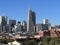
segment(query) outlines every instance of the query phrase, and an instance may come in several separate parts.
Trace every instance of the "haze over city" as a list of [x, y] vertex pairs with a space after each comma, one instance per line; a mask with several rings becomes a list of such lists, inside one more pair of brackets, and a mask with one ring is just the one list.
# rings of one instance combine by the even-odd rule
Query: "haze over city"
[[50, 23], [54, 25], [55, 24], [60, 24], [59, 18], [60, 16], [60, 0], [0, 0], [0, 15], [2, 16], [3, 15], [8, 17], [8, 19], [16, 19], [18, 21], [26, 20], [27, 22], [28, 15], [28, 11], [29, 5], [31, 5], [31, 9], [36, 13], [36, 22], [38, 23], [42, 23], [42, 20], [45, 18], [49, 19]]

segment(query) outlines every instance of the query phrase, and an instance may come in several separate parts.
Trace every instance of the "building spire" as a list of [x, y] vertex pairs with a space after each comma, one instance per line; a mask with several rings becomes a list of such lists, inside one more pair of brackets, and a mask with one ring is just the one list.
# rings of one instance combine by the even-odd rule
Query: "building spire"
[[31, 5], [29, 3], [29, 10], [31, 10]]

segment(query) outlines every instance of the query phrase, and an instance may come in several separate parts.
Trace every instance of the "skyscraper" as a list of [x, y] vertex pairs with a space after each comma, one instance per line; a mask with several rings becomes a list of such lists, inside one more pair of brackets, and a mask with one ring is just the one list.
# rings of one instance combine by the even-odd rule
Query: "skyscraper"
[[0, 16], [0, 25], [6, 25], [7, 23], [7, 16]]
[[30, 7], [29, 6], [28, 15], [28, 19], [27, 30], [29, 33], [34, 33], [35, 32], [35, 28], [34, 30], [36, 22], [36, 17], [35, 12], [32, 11]]
[[12, 31], [12, 29], [16, 23], [16, 20], [9, 20], [9, 31]]
[[[47, 30], [48, 29], [52, 26], [51, 25], [48, 19], [43, 19], [43, 23]], [[48, 28], [47, 29], [47, 27], [48, 27]]]
[[9, 25], [11, 25], [11, 27], [14, 27], [15, 23], [16, 25], [16, 20], [9, 20]]
[[43, 19], [43, 24], [48, 24], [49, 22], [49, 20], [47, 19]]
[[22, 23], [21, 26], [22, 26], [22, 30], [20, 31], [25, 32], [27, 31], [27, 22], [25, 21], [20, 22]]
[[7, 21], [7, 16], [0, 16], [0, 26], [1, 30], [0, 31], [3, 32], [4, 30], [5, 25], [6, 27]]
[[16, 23], [18, 24], [14, 25], [14, 28], [12, 30], [16, 33], [23, 33], [21, 32], [22, 28], [22, 27], [20, 23]]

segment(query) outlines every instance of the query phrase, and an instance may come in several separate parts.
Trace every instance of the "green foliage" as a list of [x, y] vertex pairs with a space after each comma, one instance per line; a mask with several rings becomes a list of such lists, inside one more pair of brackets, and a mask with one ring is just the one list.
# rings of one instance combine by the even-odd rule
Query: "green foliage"
[[26, 45], [37, 45], [37, 42], [33, 39], [29, 40], [28, 38], [24, 43]]
[[42, 45], [60, 45], [60, 37], [54, 38], [48, 37], [44, 37], [41, 42], [42, 42]]
[[12, 42], [12, 40], [6, 39], [0, 39], [0, 42], [6, 44], [9, 42]]

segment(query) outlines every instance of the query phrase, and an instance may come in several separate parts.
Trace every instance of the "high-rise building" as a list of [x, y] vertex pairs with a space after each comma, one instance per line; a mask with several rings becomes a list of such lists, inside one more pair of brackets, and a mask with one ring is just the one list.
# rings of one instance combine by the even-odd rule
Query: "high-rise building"
[[0, 25], [6, 25], [7, 23], [7, 16], [0, 16]]
[[9, 25], [8, 23], [5, 27], [5, 32], [9, 32]]
[[21, 22], [19, 21], [16, 23], [21, 24]]
[[16, 20], [9, 20], [9, 31], [12, 31], [12, 29], [16, 23]]
[[48, 30], [49, 29], [48, 24], [36, 24], [36, 32], [43, 31], [44, 30]]
[[45, 27], [46, 25], [50, 31], [49, 27], [50, 29], [51, 25], [52, 24], [50, 24], [48, 19], [43, 19], [43, 23]]
[[20, 23], [17, 23], [12, 30], [13, 32], [18, 33], [22, 33], [22, 30], [21, 32], [22, 28], [22, 27]]
[[49, 22], [49, 20], [47, 19], [43, 19], [43, 24], [48, 24]]
[[16, 25], [16, 20], [9, 20], [9, 25], [11, 25], [11, 27], [14, 27], [15, 23]]
[[21, 22], [22, 30], [20, 31], [25, 32], [27, 31], [27, 25], [26, 21], [23, 21]]
[[0, 16], [0, 20], [1, 32], [5, 31], [4, 30], [5, 25], [6, 27], [7, 21], [7, 16]]
[[28, 13], [28, 20], [27, 27], [27, 31], [30, 33], [34, 33], [35, 32], [35, 28], [34, 30], [36, 22], [36, 17], [35, 12], [32, 11], [31, 8], [29, 8]]
[[2, 31], [2, 26], [0, 24], [0, 34]]
[[42, 30], [42, 25], [44, 24], [36, 24], [36, 31], [37, 33]]
[[42, 31], [45, 30], [50, 30], [51, 24], [50, 24], [48, 19], [43, 19], [43, 23], [39, 24], [36, 24], [36, 32]]

